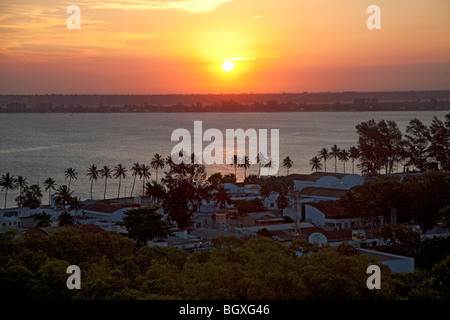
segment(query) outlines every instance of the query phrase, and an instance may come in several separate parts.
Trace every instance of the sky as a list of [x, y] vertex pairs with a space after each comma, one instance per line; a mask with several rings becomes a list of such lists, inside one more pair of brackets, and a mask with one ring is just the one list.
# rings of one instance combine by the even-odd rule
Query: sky
[[[159, 0], [155, 1], [133, 0], [0, 0], [0, 94], [197, 94], [353, 91], [450, 90], [450, 1], [446, 0], [269, 0]], [[370, 30], [365, 23], [372, 14], [365, 12], [370, 5], [377, 5], [380, 9], [381, 29]], [[77, 5], [80, 9], [80, 29], [69, 29], [67, 7]], [[234, 70], [226, 72], [222, 68], [222, 63], [230, 59], [234, 64]]]

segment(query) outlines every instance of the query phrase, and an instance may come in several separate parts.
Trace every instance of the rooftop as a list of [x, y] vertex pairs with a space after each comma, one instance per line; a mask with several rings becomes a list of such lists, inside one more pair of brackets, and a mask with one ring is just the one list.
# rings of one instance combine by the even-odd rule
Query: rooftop
[[139, 207], [141, 206], [137, 204], [132, 202], [114, 201], [107, 200], [109, 201], [101, 200], [103, 201], [98, 201], [94, 203], [90, 204], [84, 206], [83, 210], [99, 212], [108, 213], [112, 213], [118, 210], [125, 208], [135, 207]]
[[303, 189], [302, 189], [300, 193], [301, 196], [312, 196], [325, 197], [336, 198], [338, 199], [346, 195], [347, 191], [348, 190], [317, 187], [307, 187]]
[[312, 203], [307, 203], [307, 205], [311, 206], [317, 209], [322, 212], [325, 216], [327, 218], [349, 217], [350, 215], [346, 210], [342, 202], [343, 201], [322, 201], [324, 202]]
[[346, 173], [341, 173], [321, 172], [315, 172], [311, 174], [292, 174], [288, 176], [294, 179], [294, 180], [315, 182], [319, 180], [320, 178], [328, 176], [332, 176], [341, 179], [350, 174]]

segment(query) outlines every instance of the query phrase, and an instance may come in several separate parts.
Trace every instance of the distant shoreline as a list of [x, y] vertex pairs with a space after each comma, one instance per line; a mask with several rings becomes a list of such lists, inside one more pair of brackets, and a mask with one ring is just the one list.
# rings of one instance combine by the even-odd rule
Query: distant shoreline
[[388, 111], [445, 111], [450, 110], [450, 89], [440, 91], [404, 91], [382, 92], [351, 92], [295, 93], [259, 94], [196, 94], [136, 95], [58, 94], [36, 95], [0, 95], [0, 113], [190, 113], [194, 112], [209, 113], [264, 112], [365, 112]]

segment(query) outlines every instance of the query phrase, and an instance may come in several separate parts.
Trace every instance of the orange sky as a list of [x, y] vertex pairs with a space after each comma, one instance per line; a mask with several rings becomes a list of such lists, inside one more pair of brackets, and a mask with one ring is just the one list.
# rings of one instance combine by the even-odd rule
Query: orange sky
[[[439, 90], [450, 89], [450, 0], [313, 0], [173, 0], [169, 1], [83, 0], [0, 0], [0, 94], [89, 93], [145, 94], [188, 93], [246, 93], [322, 91]], [[367, 30], [367, 6], [375, 4], [381, 8], [381, 30]], [[81, 10], [81, 30], [69, 30], [66, 25], [68, 5], [78, 5]], [[229, 73], [221, 69], [222, 61], [232, 58], [236, 68]]]

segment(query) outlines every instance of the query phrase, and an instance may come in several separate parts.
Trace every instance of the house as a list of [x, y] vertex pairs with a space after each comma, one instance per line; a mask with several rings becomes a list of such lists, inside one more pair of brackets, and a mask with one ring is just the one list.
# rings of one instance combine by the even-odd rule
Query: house
[[21, 221], [19, 217], [14, 215], [12, 216], [0, 216], [0, 232], [4, 232], [8, 230], [14, 229], [19, 230], [21, 227]]
[[[336, 230], [345, 229], [356, 229], [364, 227], [364, 223], [360, 217], [352, 217], [349, 212], [345, 209], [345, 205], [340, 201], [323, 201], [325, 202], [313, 203], [305, 203], [305, 220], [317, 226], [327, 226]], [[384, 216], [379, 216], [374, 222], [376, 226], [382, 225], [384, 222]]]
[[305, 187], [300, 192], [300, 200], [303, 202], [312, 202], [327, 201], [334, 200], [332, 201], [338, 200], [345, 196], [348, 190], [342, 189], [337, 189], [321, 187]]
[[352, 238], [352, 230], [331, 230], [325, 227], [311, 226], [312, 227], [300, 228], [300, 229], [296, 239], [300, 239], [305, 240], [312, 243], [324, 243], [322, 244], [328, 243], [331, 245], [336, 245], [341, 243], [344, 241], [348, 241], [349, 243], [353, 243]]
[[126, 232], [126, 230], [122, 227], [117, 226], [116, 223], [117, 222], [123, 221], [124, 215], [126, 211], [140, 207], [140, 205], [133, 202], [126, 202], [118, 200], [104, 200], [98, 201], [85, 205], [82, 211], [83, 213], [83, 219], [81, 220], [86, 220], [86, 222], [95, 224], [101, 227], [105, 230], [109, 231]]
[[339, 189], [348, 190], [357, 185], [360, 185], [364, 183], [364, 179], [361, 175], [355, 174], [338, 173], [324, 172], [316, 172], [308, 175], [304, 174], [293, 174], [289, 175], [294, 181], [295, 188], [297, 191], [301, 191], [305, 188], [310, 187], [314, 187], [335, 189]]
[[260, 193], [261, 187], [257, 184], [235, 183], [224, 183], [222, 186], [227, 192], [230, 196], [231, 200], [251, 200], [257, 198], [263, 199], [260, 195]]
[[270, 212], [253, 212], [255, 213], [250, 213], [242, 218], [242, 224], [244, 227], [263, 226], [276, 224], [280, 224], [284, 222], [283, 218], [279, 217], [274, 214]]

